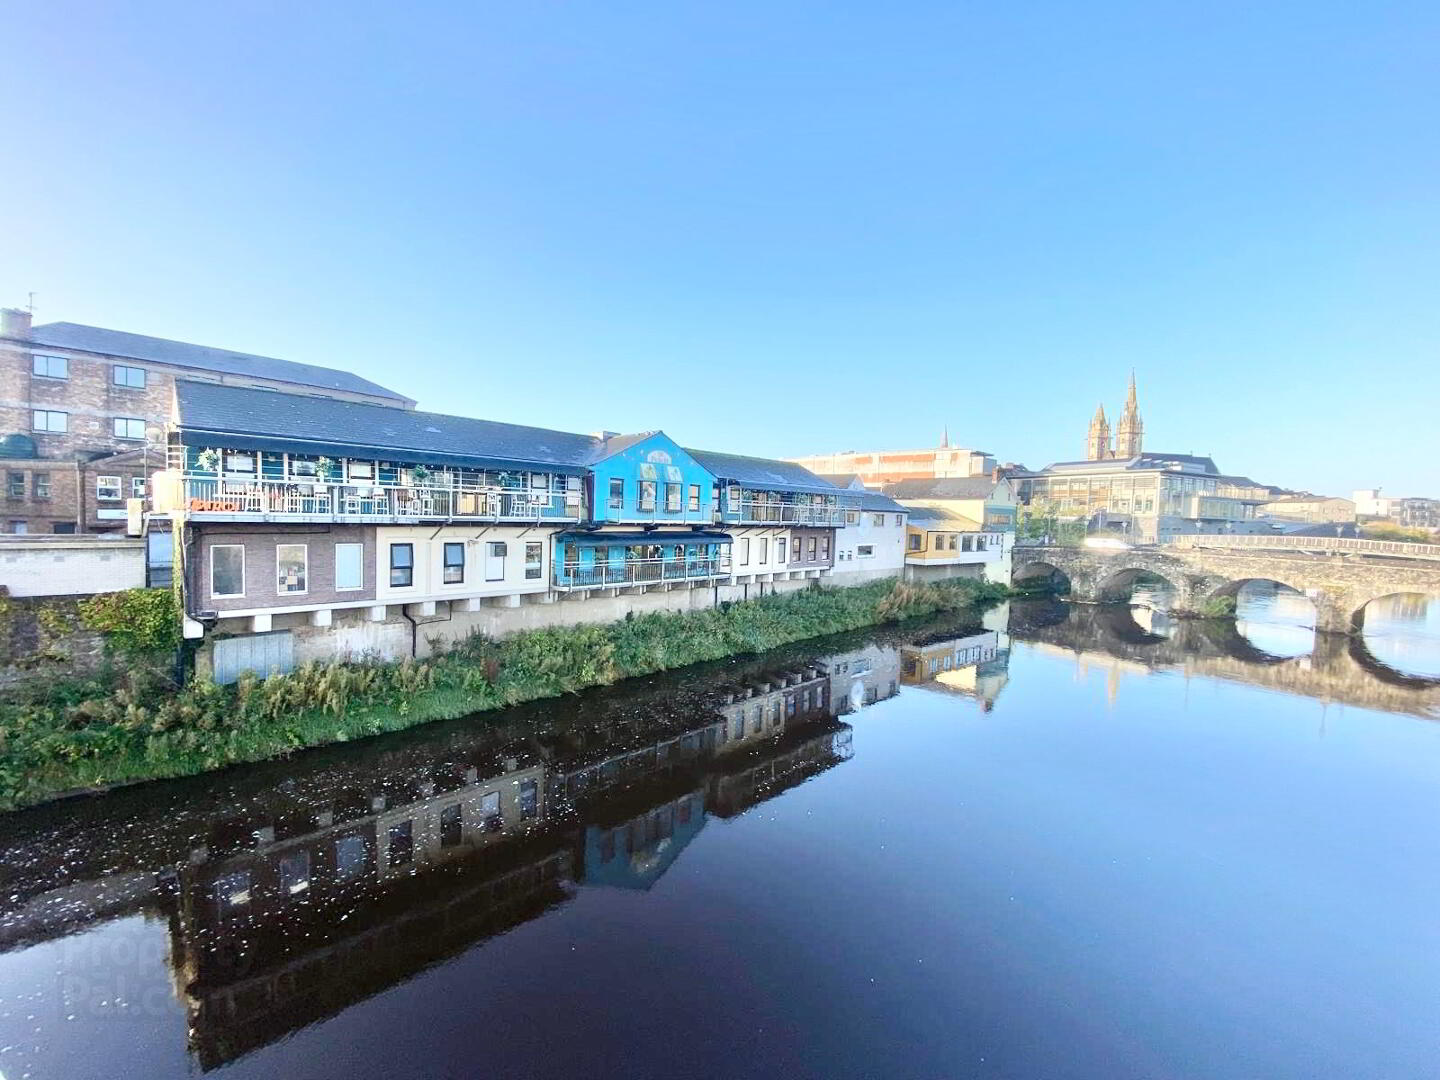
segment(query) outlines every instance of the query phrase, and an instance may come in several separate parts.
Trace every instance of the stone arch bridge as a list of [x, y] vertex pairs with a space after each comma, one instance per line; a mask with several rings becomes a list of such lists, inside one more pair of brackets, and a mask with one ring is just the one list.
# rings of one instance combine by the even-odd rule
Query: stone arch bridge
[[1177, 611], [1199, 611], [1210, 598], [1235, 594], [1247, 580], [1272, 581], [1304, 593], [1315, 604], [1317, 631], [1353, 634], [1362, 626], [1365, 606], [1372, 600], [1399, 593], [1421, 593], [1440, 598], [1440, 545], [1405, 545], [1352, 539], [1245, 536], [1193, 536], [1180, 543], [1117, 550], [1047, 545], [1017, 545], [1012, 552], [1012, 580], [1017, 583], [1058, 572], [1068, 580], [1072, 599], [1085, 602], [1104, 602], [1124, 599], [1141, 575], [1153, 574], [1170, 582], [1177, 591]]

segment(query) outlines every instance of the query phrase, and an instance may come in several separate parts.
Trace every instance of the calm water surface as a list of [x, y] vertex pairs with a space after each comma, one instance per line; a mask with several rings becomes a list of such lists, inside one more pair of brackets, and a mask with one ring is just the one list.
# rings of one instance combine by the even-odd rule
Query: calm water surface
[[1433, 833], [1440, 806], [1440, 689], [1415, 673], [1440, 670], [1434, 615], [1400, 604], [1363, 643], [1312, 634], [1291, 597], [1246, 595], [1235, 625], [1168, 619], [1156, 604], [1100, 607], [1031, 601], [987, 614], [983, 626], [933, 622], [850, 637], [198, 779], [0, 818], [0, 1073], [5, 1077], [179, 1077], [212, 1070], [230, 1077], [729, 1077], [1344, 1078], [1440, 1076], [1440, 865]]

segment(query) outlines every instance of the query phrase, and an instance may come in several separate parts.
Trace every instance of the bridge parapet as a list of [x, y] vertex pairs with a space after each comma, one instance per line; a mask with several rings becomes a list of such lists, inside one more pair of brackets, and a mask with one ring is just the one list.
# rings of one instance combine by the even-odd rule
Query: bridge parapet
[[1354, 538], [1284, 535], [1183, 534], [1171, 538], [1165, 546], [1181, 548], [1236, 549], [1265, 549], [1325, 553], [1349, 553], [1379, 555], [1440, 562], [1440, 544], [1421, 544]]

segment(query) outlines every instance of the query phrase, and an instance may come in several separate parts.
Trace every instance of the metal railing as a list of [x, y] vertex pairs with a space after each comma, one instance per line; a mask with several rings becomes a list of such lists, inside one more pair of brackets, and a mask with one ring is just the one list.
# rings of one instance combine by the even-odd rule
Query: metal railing
[[1178, 534], [1167, 541], [1171, 546], [1192, 547], [1244, 547], [1248, 548], [1348, 552], [1366, 554], [1380, 554], [1419, 559], [1440, 559], [1440, 544], [1421, 544], [1338, 537], [1248, 534], [1202, 534]]
[[475, 489], [376, 485], [184, 476], [181, 480], [181, 508], [191, 515], [209, 515], [277, 517], [339, 517], [369, 519], [428, 518], [490, 520], [579, 520], [581, 508], [578, 503], [566, 504], [566, 493], [517, 489]]
[[730, 575], [730, 561], [724, 558], [697, 558], [679, 559], [633, 559], [620, 562], [591, 565], [564, 564], [555, 568], [555, 585], [559, 588], [580, 588], [654, 583], [669, 581], [705, 579]]
[[855, 509], [838, 506], [819, 505], [767, 500], [753, 500], [747, 499], [742, 501], [739, 507], [727, 507], [720, 512], [720, 520], [727, 523], [786, 524], [821, 526], [840, 526], [844, 524], [846, 511]]

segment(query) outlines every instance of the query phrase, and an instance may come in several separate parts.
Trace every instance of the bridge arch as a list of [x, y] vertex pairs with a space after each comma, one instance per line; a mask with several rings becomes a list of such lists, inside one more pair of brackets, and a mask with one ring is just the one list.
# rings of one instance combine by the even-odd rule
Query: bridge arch
[[1261, 654], [1277, 658], [1292, 658], [1312, 654], [1316, 646], [1316, 633], [1321, 621], [1320, 606], [1303, 590], [1274, 576], [1256, 575], [1222, 582], [1203, 594], [1197, 606], [1202, 614], [1225, 615], [1223, 600], [1229, 600], [1234, 618], [1234, 632]]
[[1414, 591], [1406, 590], [1374, 595], [1356, 608], [1351, 619], [1356, 632], [1352, 636], [1358, 647], [1357, 660], [1406, 680], [1417, 680], [1426, 684], [1440, 683], [1440, 591]]
[[1184, 582], [1175, 580], [1173, 576], [1147, 565], [1138, 564], [1125, 566], [1097, 577], [1095, 599], [1101, 603], [1117, 602], [1129, 599], [1137, 585], [1162, 583], [1169, 586], [1179, 598]]
[[1012, 584], [1022, 588], [1029, 587], [1053, 592], [1064, 596], [1072, 592], [1074, 584], [1071, 574], [1054, 562], [1042, 560], [1028, 560], [1022, 563], [1016, 563], [1012, 575]]

